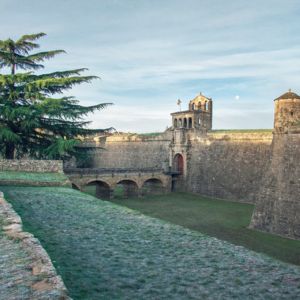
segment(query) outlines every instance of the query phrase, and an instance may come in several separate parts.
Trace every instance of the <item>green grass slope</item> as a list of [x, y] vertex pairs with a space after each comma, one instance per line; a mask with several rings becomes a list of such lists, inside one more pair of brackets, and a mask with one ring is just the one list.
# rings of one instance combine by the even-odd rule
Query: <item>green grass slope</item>
[[300, 293], [300, 267], [288, 265], [248, 250], [185, 228], [153, 218], [148, 217], [130, 209], [107, 202], [68, 188], [0, 187], [4, 192], [6, 197], [21, 216], [27, 230], [33, 232], [40, 240], [52, 259], [74, 299], [216, 299], [296, 299]]
[[52, 173], [30, 172], [8, 171], [0, 171], [0, 184], [7, 185], [5, 184], [14, 185], [38, 185], [36, 186], [43, 185], [53, 185], [68, 185], [70, 184], [66, 175], [61, 173]]
[[115, 203], [120, 204], [139, 211], [147, 215], [165, 220], [172, 223], [176, 224], [228, 241], [237, 245], [241, 245], [257, 252], [261, 252], [283, 261], [295, 264], [300, 265], [300, 241], [293, 240], [253, 230], [247, 228], [250, 223], [254, 205], [240, 203], [214, 199], [193, 194], [183, 193], [172, 193], [172, 194], [157, 196], [150, 196], [143, 198], [121, 199], [113, 199]]
[[215, 133], [229, 133], [227, 134], [234, 133], [272, 133], [273, 129], [214, 129], [216, 130], [211, 130], [208, 132]]

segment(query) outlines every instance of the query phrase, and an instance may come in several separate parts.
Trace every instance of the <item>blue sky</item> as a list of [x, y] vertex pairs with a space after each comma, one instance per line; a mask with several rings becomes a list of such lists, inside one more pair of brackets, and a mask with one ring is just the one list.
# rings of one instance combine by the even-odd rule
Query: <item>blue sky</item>
[[223, 1], [219, 0], [93, 0], [86, 1], [62, 0], [43, 1], [39, 0], [0, 0], [1, 17], [0, 22], [0, 39], [15, 38], [27, 33], [46, 32], [48, 36], [40, 40], [42, 49], [65, 49], [68, 55], [61, 55], [46, 63], [46, 71], [88, 67], [88, 74], [100, 76], [101, 80], [74, 88], [70, 93], [81, 100], [81, 104], [86, 105], [102, 102], [114, 102], [113, 106], [89, 116], [94, 128], [114, 127], [120, 131], [143, 132], [162, 131], [171, 124], [170, 113], [178, 110], [176, 102], [179, 97], [183, 102], [182, 108], [187, 107], [189, 101], [200, 92], [214, 99], [214, 128], [273, 128], [273, 99], [292, 88], [295, 92], [300, 93], [300, 0], [254, 0], [250, 1], [238, 0]]

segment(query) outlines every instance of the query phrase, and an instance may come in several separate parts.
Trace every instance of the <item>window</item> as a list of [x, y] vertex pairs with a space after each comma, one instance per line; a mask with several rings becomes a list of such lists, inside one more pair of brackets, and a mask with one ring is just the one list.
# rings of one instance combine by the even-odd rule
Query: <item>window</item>
[[187, 118], [184, 118], [184, 120], [183, 127], [186, 128], [187, 128]]

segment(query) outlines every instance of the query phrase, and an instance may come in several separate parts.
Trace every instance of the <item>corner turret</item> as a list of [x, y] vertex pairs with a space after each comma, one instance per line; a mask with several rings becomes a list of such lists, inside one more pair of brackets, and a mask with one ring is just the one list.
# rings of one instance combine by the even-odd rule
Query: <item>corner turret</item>
[[287, 133], [294, 130], [299, 129], [300, 125], [300, 96], [290, 90], [288, 92], [275, 99], [275, 105], [274, 128], [274, 133], [280, 134], [281, 133]]

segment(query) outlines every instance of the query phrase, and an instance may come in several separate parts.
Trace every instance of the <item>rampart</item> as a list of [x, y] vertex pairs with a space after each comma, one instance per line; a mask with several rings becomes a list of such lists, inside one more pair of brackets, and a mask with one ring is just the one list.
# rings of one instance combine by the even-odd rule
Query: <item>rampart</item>
[[63, 162], [60, 160], [0, 160], [0, 171], [11, 171], [32, 172], [53, 173], [63, 173]]
[[84, 156], [84, 160], [78, 162], [78, 167], [107, 168], [120, 168], [124, 169], [129, 168], [141, 169], [146, 168], [151, 168], [164, 169], [169, 164], [169, 146], [171, 139], [171, 132], [167, 132], [157, 136], [143, 136], [135, 134], [116, 134], [109, 136], [100, 138], [87, 142], [85, 142], [83, 146], [85, 155]]
[[270, 147], [272, 140], [272, 133], [268, 132], [262, 133], [258, 132], [246, 133], [234, 133], [209, 133], [205, 136], [193, 140], [187, 154], [188, 158], [187, 160], [186, 189], [187, 191], [215, 197], [244, 202], [254, 203], [256, 193], [270, 160]]
[[[187, 153], [185, 162], [186, 166], [183, 183], [183, 190], [210, 196], [245, 202], [254, 202], [254, 195], [260, 184], [263, 175], [270, 160], [270, 147], [272, 140], [272, 132], [228, 132], [217, 133], [211, 132], [206, 135], [188, 134], [186, 143]], [[172, 157], [170, 157], [170, 145], [173, 141], [171, 131], [154, 137], [142, 137], [138, 135], [117, 134], [84, 144], [82, 149], [89, 154], [85, 156], [86, 161], [81, 161], [85, 167], [100, 168], [121, 168], [125, 169], [136, 168], [159, 168], [167, 170], [172, 163]], [[179, 145], [176, 150], [179, 154], [184, 151]]]
[[300, 239], [300, 129], [298, 132], [285, 134], [275, 134], [272, 146], [272, 158], [271, 162], [259, 189], [258, 197], [251, 223], [251, 228], [262, 230], [293, 238]]
[[[200, 95], [190, 102], [189, 110], [172, 113], [172, 127], [161, 135], [154, 138], [144, 139], [137, 135], [114, 135], [110, 137], [103, 137], [99, 139], [99, 147], [95, 141], [94, 146], [83, 144], [84, 151], [90, 151], [87, 159], [90, 163], [89, 168], [162, 168], [166, 174], [172, 176], [172, 190], [192, 192], [209, 196], [244, 202], [256, 203], [256, 209], [250, 226], [263, 230], [295, 238], [300, 238], [299, 199], [300, 189], [299, 182], [300, 170], [299, 166], [300, 102], [300, 96], [290, 91], [275, 99], [275, 114], [273, 131], [210, 131], [209, 119], [201, 118], [208, 112], [212, 115], [212, 106], [206, 105], [206, 101], [211, 100]], [[202, 105], [202, 97], [205, 105]]]

